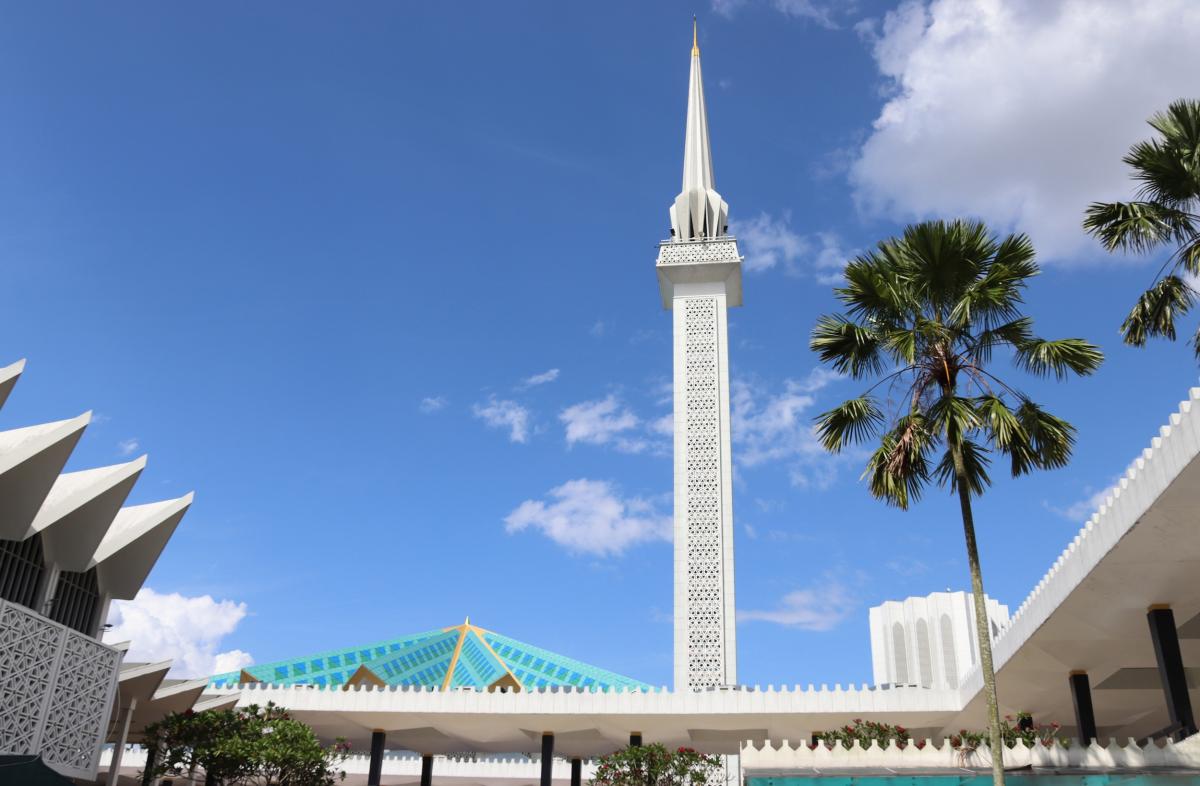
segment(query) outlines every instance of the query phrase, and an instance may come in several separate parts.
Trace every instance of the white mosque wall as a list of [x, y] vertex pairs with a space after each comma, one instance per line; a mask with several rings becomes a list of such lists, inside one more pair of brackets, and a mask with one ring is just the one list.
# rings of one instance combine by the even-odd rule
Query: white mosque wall
[[[742, 770], [752, 778], [755, 771], [772, 772], [819, 771], [830, 768], [845, 769], [906, 770], [911, 769], [942, 770], [965, 768], [989, 769], [991, 765], [991, 756], [986, 744], [970, 752], [959, 751], [948, 739], [936, 744], [931, 740], [899, 746], [894, 741], [881, 748], [876, 740], [864, 749], [857, 740], [849, 750], [838, 744], [831, 748], [786, 740], [758, 744], [747, 742], [741, 748]], [[1200, 737], [1194, 736], [1180, 743], [1168, 740], [1163, 744], [1148, 743], [1143, 746], [1131, 738], [1122, 743], [1111, 738], [1105, 746], [1094, 741], [1086, 747], [1073, 740], [1069, 746], [1018, 743], [1004, 753], [1004, 767], [1009, 768], [1075, 768], [1085, 770], [1138, 769], [1171, 767], [1200, 769]]]
[[[936, 592], [924, 597], [911, 597], [903, 601], [888, 601], [870, 609], [869, 616], [873, 677], [875, 684], [907, 685], [954, 690], [961, 685], [963, 677], [975, 668], [977, 656], [975, 613], [971, 593], [961, 592]], [[989, 624], [994, 641], [1009, 624], [1008, 607], [987, 597]]]

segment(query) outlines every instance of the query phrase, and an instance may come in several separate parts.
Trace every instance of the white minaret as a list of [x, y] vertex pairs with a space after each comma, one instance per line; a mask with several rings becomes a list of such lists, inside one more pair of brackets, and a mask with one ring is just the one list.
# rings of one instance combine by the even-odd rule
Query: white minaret
[[685, 140], [682, 190], [671, 207], [672, 239], [661, 243], [656, 267], [664, 307], [674, 312], [674, 657], [674, 681], [677, 692], [736, 683], [736, 661], [727, 307], [741, 305], [741, 261], [734, 238], [727, 235], [728, 206], [715, 190], [698, 46], [694, 27]]

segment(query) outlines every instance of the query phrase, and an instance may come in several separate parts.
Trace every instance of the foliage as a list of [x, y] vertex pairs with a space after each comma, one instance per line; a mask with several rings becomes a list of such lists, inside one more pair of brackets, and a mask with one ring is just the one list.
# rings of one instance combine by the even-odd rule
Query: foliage
[[1021, 313], [1024, 289], [1039, 272], [1031, 242], [1021, 233], [996, 238], [981, 221], [923, 221], [847, 263], [844, 285], [834, 290], [846, 313], [822, 316], [812, 331], [810, 347], [835, 370], [854, 379], [876, 379], [866, 391], [817, 417], [817, 433], [825, 448], [834, 453], [872, 439], [876, 443], [863, 475], [873, 496], [905, 510], [934, 482], [958, 495], [975, 607], [981, 669], [987, 696], [994, 783], [1003, 784], [1001, 731], [984, 592], [971, 501], [991, 484], [989, 470], [993, 456], [1006, 458], [1013, 477], [1066, 465], [1074, 447], [1075, 427], [1050, 413], [996, 374], [992, 362], [997, 349], [1009, 355], [1017, 369], [1042, 377], [1092, 374], [1104, 359], [1098, 348], [1080, 338], [1050, 340], [1036, 335], [1032, 319]]
[[[1153, 283], [1139, 298], [1120, 328], [1126, 344], [1143, 347], [1149, 337], [1176, 338], [1175, 318], [1189, 312], [1199, 294], [1194, 283], [1200, 272], [1200, 101], [1179, 100], [1171, 104], [1166, 112], [1157, 113], [1147, 121], [1158, 134], [1157, 138], [1135, 144], [1123, 159], [1132, 170], [1132, 177], [1141, 183], [1134, 202], [1092, 203], [1086, 212], [1083, 228], [1101, 241], [1107, 250], [1146, 253], [1164, 246], [1175, 246]], [[1192, 337], [1193, 350], [1200, 361], [1200, 329]]]
[[857, 739], [862, 748], [868, 748], [873, 740], [877, 742], [880, 748], [887, 748], [893, 741], [901, 748], [906, 747], [911, 739], [909, 732], [902, 726], [856, 719], [852, 723], [835, 730], [819, 732], [813, 736], [831, 750], [835, 745], [840, 744], [849, 750]]
[[[906, 510], [932, 481], [956, 492], [961, 482], [973, 497], [992, 483], [988, 471], [993, 453], [1007, 457], [1013, 477], [1066, 465], [1074, 442], [1074, 427], [1048, 412], [989, 370], [996, 349], [1009, 348], [1016, 367], [1039, 376], [1090, 375], [1100, 364], [1103, 356], [1095, 346], [1078, 338], [1050, 340], [1035, 335], [1032, 320], [1020, 313], [1023, 289], [1038, 272], [1031, 243], [1023, 234], [994, 239], [981, 222], [938, 221], [909, 226], [901, 237], [881, 242], [876, 250], [852, 260], [845, 270], [846, 284], [834, 291], [849, 313], [821, 317], [812, 333], [811, 348], [837, 371], [856, 379], [880, 377], [868, 391], [817, 417], [818, 434], [825, 447], [836, 454], [849, 445], [880, 437], [879, 446], [870, 457], [864, 476], [874, 497]], [[889, 399], [881, 401], [875, 390], [885, 384]], [[895, 406], [891, 417], [884, 413], [885, 404]]]
[[[1057, 745], [1064, 748], [1070, 748], [1071, 738], [1060, 736], [1061, 724], [1054, 722], [1047, 724], [1034, 723], [1031, 714], [1022, 711], [1015, 717], [1011, 715], [1005, 716], [1001, 729], [1003, 742], [1006, 748], [1012, 749], [1020, 742], [1030, 749], [1036, 744], [1048, 748]], [[987, 738], [987, 732], [969, 731], [964, 729], [950, 738], [951, 745], [961, 754], [971, 755]]]
[[1002, 728], [1002, 736], [1006, 746], [1013, 749], [1019, 740], [1029, 748], [1038, 743], [1044, 747], [1052, 747], [1056, 742], [1064, 748], [1069, 747], [1070, 739], [1066, 737], [1060, 737], [1061, 724], [1054, 722], [1047, 724], [1034, 723], [1031, 713], [1020, 712], [1015, 717], [1011, 715], [1005, 716], [1005, 723]]
[[691, 748], [681, 747], [674, 751], [670, 751], [660, 743], [638, 746], [630, 746], [599, 759], [595, 777], [589, 782], [595, 786], [704, 786], [718, 783], [721, 764], [719, 757], [704, 755]]
[[350, 746], [342, 740], [327, 748], [322, 745], [310, 728], [273, 704], [262, 707], [254, 705], [238, 709], [175, 713], [145, 728], [146, 746], [156, 746], [157, 752], [150, 770], [150, 777], [181, 776], [194, 780], [198, 771], [204, 771], [208, 783], [253, 786], [330, 786], [345, 776], [345, 772], [335, 772], [334, 767], [346, 758]]

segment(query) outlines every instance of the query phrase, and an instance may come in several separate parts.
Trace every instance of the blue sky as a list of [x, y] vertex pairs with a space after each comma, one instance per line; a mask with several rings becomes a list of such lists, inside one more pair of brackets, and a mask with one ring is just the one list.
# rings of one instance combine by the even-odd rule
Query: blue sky
[[866, 608], [883, 600], [968, 586], [960, 525], [952, 500], [938, 492], [908, 514], [874, 503], [858, 481], [859, 463], [822, 455], [810, 437], [811, 417], [859, 388], [819, 372], [806, 338], [816, 316], [835, 307], [830, 288], [844, 259], [921, 216], [981, 216], [999, 231], [1030, 231], [1046, 268], [1027, 299], [1044, 335], [1081, 335], [1103, 345], [1109, 361], [1095, 378], [1060, 385], [1022, 380], [1025, 390], [1079, 427], [1078, 456], [1068, 469], [1016, 482], [1002, 478], [976, 508], [988, 591], [1014, 609], [1078, 529], [1090, 503], [1137, 456], [1198, 376], [1187, 346], [1121, 347], [1116, 329], [1134, 296], [1153, 277], [1154, 260], [1108, 258], [1077, 227], [1087, 201], [1129, 193], [1120, 155], [1145, 134], [1144, 117], [1189, 90], [1200, 59], [1191, 42], [1200, 20], [1192, 6], [949, 0], [908, 4], [724, 0], [719, 3], [536, 4], [29, 4], [10, 8], [0, 38], [0, 258], [8, 285], [0, 322], [3, 362], [29, 357], [27, 371], [0, 417], [5, 429], [97, 410], [69, 468], [85, 468], [151, 454], [133, 503], [197, 491], [196, 502], [148, 580], [155, 594], [115, 619], [145, 657], [175, 655], [193, 673], [252, 657], [257, 663], [471, 620], [477, 624], [653, 683], [668, 684], [671, 668], [670, 458], [662, 424], [671, 365], [669, 315], [660, 306], [652, 265], [680, 179], [691, 13], [698, 12], [717, 181], [746, 254], [745, 305], [731, 314], [740, 680], [749, 683], [844, 683], [870, 680]]

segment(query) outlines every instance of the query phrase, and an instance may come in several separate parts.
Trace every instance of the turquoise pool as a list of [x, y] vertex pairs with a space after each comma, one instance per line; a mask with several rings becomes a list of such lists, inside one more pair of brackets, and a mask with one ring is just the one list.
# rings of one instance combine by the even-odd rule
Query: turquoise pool
[[[992, 779], [990, 774], [963, 774], [867, 775], [815, 775], [746, 778], [746, 786], [990, 786]], [[1200, 774], [1174, 773], [1109, 773], [1101, 774], [1037, 773], [1021, 774], [1013, 773], [1006, 776], [1006, 783], [1012, 786], [1181, 786], [1200, 783]]]

